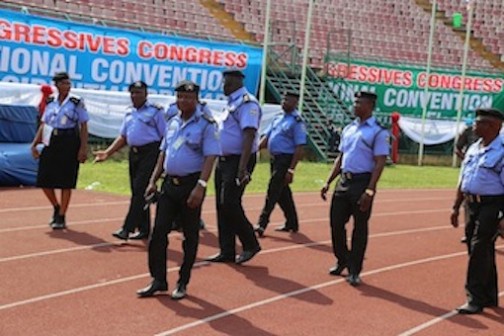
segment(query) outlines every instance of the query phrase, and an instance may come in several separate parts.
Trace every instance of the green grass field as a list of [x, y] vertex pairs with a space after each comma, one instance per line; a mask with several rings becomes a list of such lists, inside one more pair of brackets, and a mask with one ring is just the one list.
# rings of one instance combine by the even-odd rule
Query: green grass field
[[[402, 165], [386, 166], [378, 188], [456, 188], [458, 177], [459, 169], [446, 167], [422, 167]], [[128, 162], [124, 161], [108, 161], [104, 163], [96, 164], [88, 163], [81, 165], [78, 183], [78, 188], [83, 189], [87, 187], [94, 190], [126, 195], [130, 194], [128, 174]], [[331, 168], [330, 164], [307, 162], [302, 162], [298, 165], [292, 187], [293, 191], [318, 191], [326, 179]], [[257, 165], [252, 177], [252, 181], [247, 188], [247, 193], [265, 193], [269, 179], [269, 163], [262, 162]], [[208, 195], [214, 195], [213, 179], [211, 179], [208, 189]]]

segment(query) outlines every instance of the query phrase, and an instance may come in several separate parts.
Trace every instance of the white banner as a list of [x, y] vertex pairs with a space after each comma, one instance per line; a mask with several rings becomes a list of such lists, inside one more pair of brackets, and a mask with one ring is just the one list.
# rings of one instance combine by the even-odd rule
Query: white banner
[[[126, 109], [131, 103], [129, 92], [105, 91], [82, 89], [73, 88], [71, 92], [76, 95], [82, 97], [90, 116], [90, 120], [88, 124], [89, 133], [93, 135], [105, 138], [115, 138], [119, 133]], [[0, 104], [11, 105], [28, 105], [37, 107], [42, 97], [40, 86], [32, 84], [23, 84], [0, 82]], [[271, 121], [275, 115], [282, 112], [281, 105], [265, 104], [263, 107], [263, 116], [259, 131], [262, 132]], [[214, 117], [218, 122], [222, 120], [222, 111], [227, 102], [220, 100], [204, 100], [212, 111]], [[148, 96], [149, 101], [160, 104], [166, 108], [170, 104], [175, 101], [176, 97], [156, 94], [152, 94]], [[52, 89], [56, 92], [55, 88]]]

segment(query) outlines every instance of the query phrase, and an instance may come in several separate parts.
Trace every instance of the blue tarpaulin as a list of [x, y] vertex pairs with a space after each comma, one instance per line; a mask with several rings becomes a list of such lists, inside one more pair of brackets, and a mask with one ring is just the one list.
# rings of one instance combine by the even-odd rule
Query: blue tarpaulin
[[32, 157], [30, 148], [32, 143], [0, 143], [0, 186], [17, 186], [21, 185], [28, 186], [35, 186], [38, 167], [38, 160], [36, 160]]
[[0, 143], [27, 143], [33, 140], [37, 127], [37, 119], [38, 113], [35, 107], [31, 106], [0, 105]]

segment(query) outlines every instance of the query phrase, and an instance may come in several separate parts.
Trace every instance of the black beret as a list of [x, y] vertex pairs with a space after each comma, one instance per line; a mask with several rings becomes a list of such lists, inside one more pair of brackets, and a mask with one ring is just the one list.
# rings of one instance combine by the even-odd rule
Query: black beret
[[476, 116], [489, 117], [495, 118], [500, 120], [504, 120], [504, 113], [499, 110], [495, 108], [480, 108], [476, 110]]
[[198, 93], [200, 88], [197, 84], [191, 81], [187, 80], [182, 80], [184, 81], [180, 81], [176, 86], [175, 91], [178, 92], [191, 92]]
[[286, 96], [290, 96], [293, 97], [298, 98], [300, 97], [299, 93], [296, 91], [287, 91], [283, 94]]
[[245, 76], [242, 71], [241, 71], [237, 69], [230, 69], [223, 71], [223, 76], [231, 76], [236, 77], [245, 78]]
[[58, 82], [57, 81], [70, 79], [68, 73], [64, 72], [59, 72], [55, 74], [52, 79], [54, 82]]
[[147, 89], [148, 87], [146, 83], [142, 81], [136, 81], [132, 83], [128, 86], [128, 91], [130, 91], [134, 88], [140, 88]]
[[375, 93], [363, 91], [358, 91], [360, 92], [355, 93], [355, 98], [366, 98], [372, 100], [377, 100], [377, 95]]

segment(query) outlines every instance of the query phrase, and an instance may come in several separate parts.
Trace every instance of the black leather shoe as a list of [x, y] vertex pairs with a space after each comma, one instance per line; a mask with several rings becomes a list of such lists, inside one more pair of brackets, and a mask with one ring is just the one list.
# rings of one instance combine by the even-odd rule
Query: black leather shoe
[[465, 304], [461, 306], [456, 309], [459, 314], [478, 314], [482, 312], [483, 311], [483, 307], [482, 307], [468, 303]]
[[236, 259], [236, 264], [241, 264], [246, 262], [252, 259], [261, 249], [262, 248], [258, 245], [257, 247], [252, 250], [246, 250], [241, 253]]
[[346, 279], [349, 284], [355, 287], [360, 285], [361, 284], [361, 280], [359, 276], [359, 275], [350, 274]]
[[291, 231], [291, 229], [287, 227], [283, 226], [281, 227], [279, 227], [275, 228], [275, 231], [283, 232], [287, 232]]
[[112, 233], [113, 236], [119, 239], [124, 240], [128, 240], [129, 236], [129, 232], [123, 229], [120, 229]]
[[203, 220], [201, 218], [199, 224], [199, 229], [201, 230], [205, 230], [205, 224]]
[[187, 294], [187, 289], [185, 284], [178, 284], [175, 290], [172, 292], [171, 297], [174, 300], [179, 300], [184, 298]]
[[53, 207], [53, 213], [52, 217], [49, 222], [49, 226], [53, 227], [52, 226], [52, 224], [56, 222], [57, 217], [59, 214], [60, 206], [58, 205], [54, 206]]
[[138, 232], [134, 234], [130, 236], [129, 235], [129, 239], [133, 240], [137, 240], [148, 239], [149, 235], [149, 233], [142, 232]]
[[228, 262], [233, 262], [235, 261], [235, 257], [233, 256], [229, 256], [218, 253], [218, 254], [211, 256], [205, 259], [206, 261], [213, 262], [223, 263]]
[[265, 236], [264, 235], [265, 229], [263, 227], [259, 226], [258, 226], [253, 230], [256, 232], [257, 236], [261, 238]]
[[167, 283], [156, 280], [153, 280], [151, 284], [148, 286], [144, 288], [137, 291], [138, 296], [141, 297], [149, 297], [153, 296], [156, 292], [163, 292], [167, 291], [168, 287]]
[[56, 217], [54, 222], [52, 223], [51, 224], [51, 228], [54, 230], [61, 230], [66, 228], [66, 224], [65, 217], [64, 215], [59, 215], [59, 213]]
[[347, 266], [348, 265], [340, 264], [335, 264], [337, 265], [329, 269], [329, 274], [335, 276], [340, 276], [343, 271], [344, 271]]

